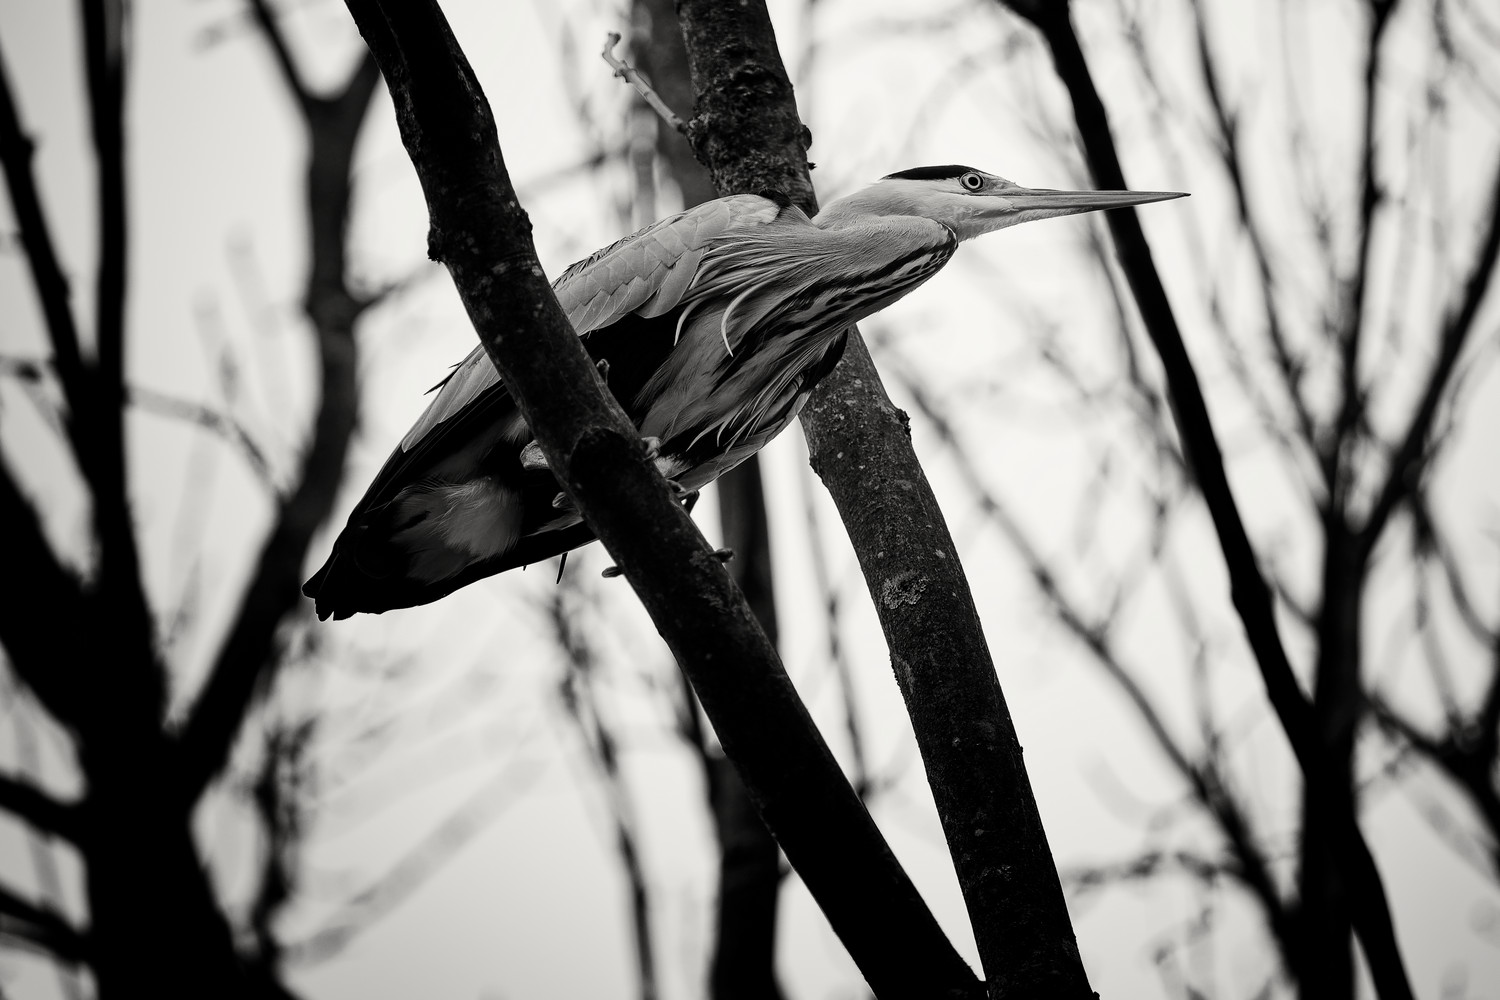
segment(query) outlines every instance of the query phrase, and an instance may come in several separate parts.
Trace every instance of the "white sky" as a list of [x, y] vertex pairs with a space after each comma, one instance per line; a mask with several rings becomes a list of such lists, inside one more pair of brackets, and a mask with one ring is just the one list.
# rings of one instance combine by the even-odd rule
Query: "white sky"
[[[446, 868], [331, 960], [292, 968], [292, 984], [309, 998], [626, 998], [634, 993], [627, 911], [603, 794], [555, 695], [561, 665], [537, 608], [553, 592], [548, 569], [472, 586], [435, 606], [313, 629], [321, 654], [289, 678], [271, 711], [327, 713], [319, 746], [321, 803], [307, 848], [306, 894], [282, 929], [300, 941], [474, 794], [490, 795], [486, 824]], [[233, 0], [137, 0], [130, 81], [131, 221], [130, 380], [144, 387], [224, 405], [214, 374], [224, 343], [238, 360], [234, 407], [286, 477], [310, 412], [310, 353], [297, 306], [302, 265], [299, 130], [265, 49]], [[1101, 275], [1082, 255], [1086, 221], [1025, 226], [975, 247], [880, 321], [878, 364], [915, 369], [954, 416], [989, 488], [1012, 506], [1080, 603], [1096, 611], [1147, 536], [1140, 499], [1161, 473], [1125, 417], [1118, 346]], [[920, 6], [825, 1], [810, 28], [790, 2], [772, 7], [807, 122], [823, 200], [886, 172], [922, 163], [968, 162], [1039, 187], [1083, 185], [1071, 148], [1031, 127], [1064, 105], [1035, 43], [976, 3], [930, 34], [890, 26]], [[916, 418], [913, 433], [958, 539], [1060, 867], [1124, 861], [1149, 847], [1215, 849], [1206, 825], [1173, 806], [1182, 793], [1118, 692], [1053, 623], [1004, 537], [985, 521], [930, 426]], [[1259, 331], [1243, 248], [1224, 235], [1233, 209], [1199, 139], [1207, 120], [1193, 102], [1158, 109], [1181, 156], [1164, 155], [1119, 36], [1115, 3], [1087, 0], [1077, 13], [1135, 187], [1192, 191], [1195, 197], [1141, 213], [1205, 384], [1242, 509], [1263, 557], [1308, 593], [1319, 556], [1296, 490], [1236, 392], [1198, 297], [1205, 274], [1226, 279], [1230, 324], [1251, 344]], [[626, 94], [596, 55], [604, 34], [627, 21], [614, 5], [450, 2], [444, 6], [492, 101], [509, 169], [530, 211], [549, 272], [622, 234], [623, 171], [603, 181], [543, 183], [623, 132]], [[895, 782], [873, 805], [876, 817], [963, 955], [975, 957], [961, 902], [864, 589], [841, 534], [810, 540], [804, 528], [805, 451], [795, 431], [767, 449], [786, 663], [836, 750], [847, 758], [842, 712], [810, 586], [812, 545], [825, 549], [843, 596], [843, 626], [872, 767]], [[711, 839], [691, 763], [664, 729], [660, 692], [671, 666], [624, 584], [597, 580], [607, 556], [592, 549], [568, 570], [605, 607], [590, 630], [622, 738], [653, 898], [664, 997], [696, 996], [713, 894]], [[355, 272], [368, 285], [419, 276], [360, 328], [365, 408], [339, 520], [425, 402], [422, 394], [474, 341], [446, 277], [425, 264], [424, 208], [384, 99], [379, 100], [360, 151], [353, 231]], [[143, 415], [131, 422], [132, 483], [153, 599], [170, 609], [191, 598], [192, 617], [170, 650], [182, 703], [199, 680], [270, 513], [264, 492], [230, 451], [175, 423]], [[1412, 782], [1373, 794], [1364, 817], [1419, 996], [1500, 996], [1500, 893], [1450, 850], [1421, 813], [1435, 801], [1471, 829], [1463, 804], [1421, 768]], [[1077, 900], [1075, 924], [1093, 987], [1106, 997], [1180, 996], [1153, 958], [1164, 949], [1200, 989], [1227, 999], [1255, 995], [1269, 966], [1270, 946], [1241, 894], [1168, 877]], [[1352, 4], [1311, 4], [1294, 98], [1277, 89], [1275, 19], [1239, 5], [1213, 5], [1231, 92], [1249, 102], [1257, 188], [1281, 235], [1285, 281], [1311, 296], [1307, 233], [1288, 233], [1294, 179], [1275, 156], [1279, 117], [1291, 99], [1315, 125], [1314, 154], [1338, 199], [1350, 140]], [[47, 0], [0, 0], [0, 42], [25, 119], [40, 141], [36, 172], [85, 317], [90, 298], [92, 193], [73, 5]], [[1238, 741], [1234, 774], [1286, 876], [1295, 857], [1293, 770], [1241, 641], [1206, 518], [1190, 504], [1169, 544], [1197, 601], [1213, 660], [1217, 716]], [[1492, 374], [1473, 384], [1439, 492], [1484, 612], [1493, 614], [1500, 484], [1487, 435], [1500, 421], [1500, 393]], [[45, 504], [57, 544], [82, 560], [86, 510], [33, 406], [14, 385], [0, 384], [0, 443]], [[1120, 630], [1122, 651], [1177, 732], [1194, 746], [1189, 674], [1159, 574], [1150, 576]], [[781, 973], [796, 1000], [860, 996], [859, 977], [794, 878], [783, 894]], [[1371, 597], [1370, 669], [1414, 699], [1422, 697], [1405, 582], [1385, 577]], [[317, 83], [341, 79], [359, 45], [340, 3], [304, 0], [289, 23], [301, 64]], [[39, 356], [45, 343], [19, 253], [0, 252], [0, 355]], [[1456, 110], [1442, 196], [1462, 205], [1498, 146], [1494, 108], [1486, 118]], [[1189, 29], [1175, 0], [1142, 0], [1156, 71], [1174, 96], [1195, 83]], [[219, 801], [201, 817], [206, 848], [233, 896], [257, 847], [236, 807]], [[1465, 264], [1471, 233], [1423, 237], [1447, 247], [1448, 263], [1412, 269], [1414, 313]], [[55, 980], [38, 961], [2, 956], [0, 985], [21, 998], [58, 996]], [[1035, 348], [1047, 332], [1101, 399], [1083, 409]], [[0, 825], [0, 876], [26, 887], [34, 875], [18, 826]], [[49, 781], [64, 791], [75, 784], [55, 734], [42, 734]], [[1392, 86], [1415, 90], [1428, 70], [1403, 40]], [[1463, 682], [1472, 683], [1478, 658], [1451, 626], [1444, 635]], [[1375, 303], [1390, 309], [1392, 254], [1383, 246]], [[1287, 642], [1305, 676], [1309, 639], [1288, 622]], [[1214, 933], [1198, 941], [1194, 920], [1212, 902]], [[1393, 115], [1380, 134], [1397, 149], [1404, 122]], [[1091, 488], [1103, 467], [1112, 471], [1101, 502]], [[370, 764], [360, 756], [377, 737], [389, 740]], [[1425, 354], [1415, 349], [1401, 370], [1421, 372]], [[831, 506], [818, 496], [820, 523], [837, 525]], [[1495, 339], [1493, 302], [1479, 336]], [[697, 519], [713, 533], [711, 497]]]

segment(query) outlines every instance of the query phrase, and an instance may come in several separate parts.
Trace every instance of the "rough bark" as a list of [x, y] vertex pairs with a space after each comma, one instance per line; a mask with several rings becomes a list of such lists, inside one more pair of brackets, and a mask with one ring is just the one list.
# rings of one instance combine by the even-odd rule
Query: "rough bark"
[[744, 600], [651, 463], [626, 415], [610, 397], [556, 302], [531, 246], [528, 221], [509, 182], [488, 104], [437, 6], [430, 2], [347, 0], [351, 10], [392, 91], [400, 130], [426, 196], [430, 214], [429, 253], [448, 267], [475, 328], [523, 411], [559, 481], [629, 580], [686, 673], [759, 809], [873, 988], [882, 997], [973, 996], [977, 985], [894, 858], [821, 739]]
[[[842, 363], [817, 389], [801, 418], [813, 463], [840, 509], [880, 617], [976, 935], [990, 997], [1041, 994], [1060, 997], [1092, 996], [1014, 729], [954, 544], [911, 446], [905, 416], [891, 404], [859, 336], [853, 332]], [[805, 153], [811, 138], [801, 123], [763, 3], [728, 5], [686, 0], [679, 5], [699, 105], [688, 132], [721, 194], [774, 188], [783, 191], [808, 212], [816, 211]]]

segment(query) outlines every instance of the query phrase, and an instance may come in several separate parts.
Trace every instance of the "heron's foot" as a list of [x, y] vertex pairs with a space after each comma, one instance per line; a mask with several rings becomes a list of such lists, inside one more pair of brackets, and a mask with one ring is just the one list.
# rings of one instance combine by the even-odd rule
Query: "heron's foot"
[[733, 549], [725, 547], [714, 550], [711, 554], [712, 557], [721, 563], [727, 563], [735, 558], [735, 553]]
[[596, 362], [596, 369], [602, 381], [608, 386], [610, 366], [607, 359], [601, 359]]
[[646, 448], [648, 460], [655, 462], [660, 456], [661, 439], [656, 436], [644, 436], [642, 441]]
[[601, 577], [608, 579], [620, 577], [624, 573], [618, 565], [611, 565], [602, 570]]
[[551, 501], [551, 505], [554, 509], [561, 510], [569, 509], [571, 506], [571, 502], [565, 492], [558, 492]]

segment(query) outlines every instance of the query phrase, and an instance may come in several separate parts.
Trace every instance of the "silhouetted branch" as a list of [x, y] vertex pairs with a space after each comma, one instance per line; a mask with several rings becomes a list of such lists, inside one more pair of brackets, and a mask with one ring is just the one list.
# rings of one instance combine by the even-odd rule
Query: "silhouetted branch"
[[[178, 740], [183, 797], [192, 802], [221, 769], [256, 693], [265, 690], [278, 662], [277, 627], [302, 601], [300, 586], [308, 545], [332, 510], [356, 420], [357, 402], [354, 324], [369, 304], [350, 290], [347, 273], [347, 227], [355, 147], [380, 75], [372, 59], [365, 55], [340, 91], [329, 98], [298, 94], [311, 147], [306, 176], [312, 246], [304, 307], [316, 333], [321, 374], [312, 434], [296, 483], [278, 503], [274, 524], [264, 543], [218, 656]], [[256, 10], [272, 28], [273, 48], [285, 55], [285, 46], [262, 4]], [[287, 86], [295, 92], [301, 84], [290, 61], [281, 64]]]
[[229, 443], [241, 454], [258, 480], [270, 490], [275, 492], [275, 484], [269, 464], [262, 450], [242, 424], [229, 414], [202, 404], [182, 399], [141, 386], [130, 386], [127, 391], [128, 401], [141, 410], [196, 425]]
[[1338, 310], [1333, 326], [1340, 358], [1340, 404], [1330, 432], [1321, 449], [1324, 474], [1332, 509], [1343, 511], [1354, 477], [1347, 465], [1353, 445], [1351, 437], [1366, 410], [1366, 399], [1359, 372], [1361, 347], [1365, 336], [1366, 296], [1376, 211], [1384, 197], [1376, 173], [1375, 129], [1379, 111], [1378, 92], [1381, 41], [1396, 4], [1395, 0], [1371, 0], [1366, 40], [1362, 119], [1358, 153], [1359, 170], [1355, 233], [1356, 245], [1354, 272], [1343, 285], [1343, 294], [1333, 307]]
[[[85, 664], [82, 586], [72, 571], [61, 564], [46, 539], [34, 505], [23, 496], [4, 457], [0, 455], [0, 523], [5, 524], [6, 570], [26, 582], [27, 601], [0, 600], [0, 642], [13, 669], [49, 713], [67, 726], [77, 726], [82, 712], [78, 700]], [[51, 608], [51, 615], [37, 615], [35, 608]]]
[[271, 50], [276, 62], [281, 79], [299, 105], [304, 119], [311, 119], [317, 98], [311, 93], [291, 54], [286, 38], [279, 25], [276, 14], [271, 10], [269, 0], [248, 0], [252, 17]]
[[[111, 609], [118, 640], [144, 650], [151, 646], [154, 625], [140, 576], [138, 544], [127, 491], [124, 428], [124, 376], [127, 246], [123, 105], [126, 14], [122, 0], [81, 0], [88, 106], [98, 175], [97, 198], [99, 244], [95, 306], [95, 361], [89, 370], [89, 404], [76, 415], [87, 420], [89, 449], [79, 466], [90, 487], [98, 557], [97, 589]], [[112, 678], [131, 685], [137, 679], [117, 669]], [[141, 662], [144, 668], [159, 673], [161, 664]], [[165, 683], [160, 676], [149, 680], [158, 689]]]
[[1071, 868], [1060, 871], [1060, 878], [1068, 889], [1080, 893], [1120, 883], [1145, 881], [1167, 873], [1180, 872], [1205, 882], [1214, 883], [1234, 873], [1229, 866], [1188, 851], [1149, 851], [1133, 859], [1112, 864]]
[[10, 88], [6, 65], [0, 52], [0, 160], [21, 241], [56, 358], [57, 369], [69, 410], [66, 426], [75, 455], [81, 457], [86, 451], [79, 411], [86, 405], [90, 382], [80, 352], [78, 330], [69, 303], [69, 286], [59, 263], [49, 227], [44, 216], [31, 167], [35, 144], [23, 132]]
[[307, 795], [305, 758], [316, 729], [312, 720], [293, 725], [272, 723], [265, 737], [262, 763], [249, 792], [260, 820], [264, 844], [257, 888], [249, 909], [248, 923], [256, 944], [255, 963], [268, 980], [278, 980], [284, 950], [275, 931], [274, 923], [293, 897], [297, 886], [296, 852], [304, 833], [304, 805]]
[[55, 798], [29, 782], [17, 777], [0, 774], [0, 808], [28, 822], [37, 832], [76, 842], [80, 834], [76, 807]]
[[1491, 841], [1492, 874], [1500, 875], [1500, 784], [1495, 776], [1500, 765], [1500, 634], [1491, 639], [1489, 673], [1477, 709], [1469, 714], [1449, 715], [1445, 732], [1436, 737], [1429, 735], [1378, 693], [1370, 697], [1370, 706], [1375, 719], [1434, 765], [1465, 793], [1487, 826]]
[[[1251, 207], [1239, 139], [1240, 131], [1238, 119], [1228, 108], [1221, 93], [1207, 35], [1206, 15], [1201, 0], [1193, 0], [1192, 7], [1196, 32], [1198, 63], [1218, 132], [1220, 156], [1233, 191], [1240, 224], [1249, 242], [1256, 265], [1267, 334], [1305, 447], [1316, 453], [1319, 447], [1318, 429], [1303, 391], [1304, 359], [1295, 355], [1282, 323], [1266, 235]], [[1326, 491], [1331, 485], [1325, 481], [1322, 485]]]
[[[55, 852], [52, 833], [32, 830], [25, 837], [35, 873], [38, 894], [42, 902], [65, 900], [64, 890]], [[39, 774], [42, 769], [37, 744], [35, 728], [16, 702], [12, 701], [10, 712], [18, 767], [22, 775]], [[66, 1000], [83, 1000], [84, 995], [77, 963], [59, 959], [55, 964], [55, 973], [59, 989]], [[73, 805], [57, 803], [64, 810], [72, 811]], [[62, 836], [72, 836], [64, 830]]]
[[34, 949], [66, 962], [83, 962], [89, 959], [89, 948], [84, 936], [63, 917], [51, 909], [31, 904], [4, 887], [0, 887], [0, 942]]
[[[1231, 583], [1231, 597], [1266, 686], [1268, 697], [1304, 773], [1311, 776], [1323, 766], [1323, 752], [1311, 708], [1286, 657], [1271, 597], [1227, 479], [1223, 459], [1198, 380], [1135, 211], [1108, 212], [1106, 218], [1118, 248], [1120, 262], [1133, 291], [1145, 326], [1159, 353], [1173, 399], [1179, 434], [1214, 524]], [[1105, 110], [1073, 26], [1068, 5], [1028, 0], [1000, 0], [1036, 27], [1050, 47], [1057, 75], [1067, 89], [1091, 174], [1100, 189], [1127, 188]], [[1377, 868], [1351, 811], [1335, 818], [1339, 843], [1337, 853], [1352, 893], [1352, 911], [1376, 987], [1383, 1000], [1405, 1000], [1413, 996], [1391, 922], [1389, 905]]]
[[1425, 381], [1422, 395], [1400, 444], [1390, 460], [1389, 472], [1360, 531], [1360, 545], [1366, 553], [1374, 549], [1394, 508], [1412, 495], [1426, 470], [1432, 425], [1440, 404], [1452, 380], [1457, 363], [1472, 331], [1476, 317], [1490, 287], [1500, 255], [1500, 169], [1497, 169], [1488, 213], [1473, 264], [1464, 283], [1462, 295], [1448, 313], [1439, 336], [1437, 356]]

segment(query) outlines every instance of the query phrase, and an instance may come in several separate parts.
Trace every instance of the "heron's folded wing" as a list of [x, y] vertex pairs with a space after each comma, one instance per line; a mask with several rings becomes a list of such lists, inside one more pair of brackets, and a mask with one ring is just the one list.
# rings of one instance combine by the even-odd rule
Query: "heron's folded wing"
[[[705, 203], [632, 234], [570, 266], [552, 287], [575, 330], [581, 335], [608, 327], [633, 312], [648, 317], [664, 314], [676, 306], [691, 286], [705, 252], [716, 238], [736, 228], [773, 223], [783, 209], [773, 200], [756, 195], [739, 195]], [[407, 469], [423, 467], [457, 424], [468, 424], [476, 409], [494, 411], [497, 396], [505, 394], [499, 375], [480, 344], [439, 384], [437, 396], [408, 432], [367, 496], [377, 503], [384, 484], [401, 478]]]
[[772, 200], [758, 195], [737, 195], [705, 203], [633, 234], [573, 265], [554, 283], [554, 291], [579, 335], [605, 328], [632, 312], [647, 318], [662, 315], [677, 306], [691, 287], [704, 256], [716, 239], [735, 229], [773, 223], [784, 209]]

